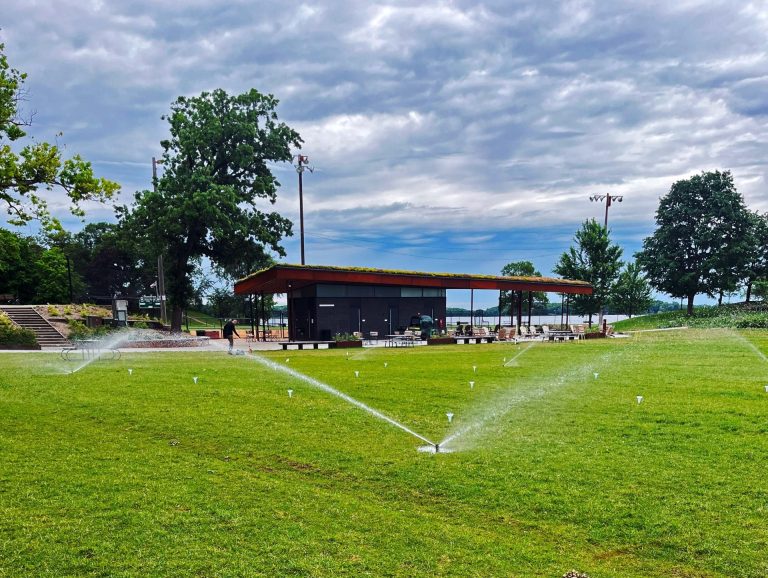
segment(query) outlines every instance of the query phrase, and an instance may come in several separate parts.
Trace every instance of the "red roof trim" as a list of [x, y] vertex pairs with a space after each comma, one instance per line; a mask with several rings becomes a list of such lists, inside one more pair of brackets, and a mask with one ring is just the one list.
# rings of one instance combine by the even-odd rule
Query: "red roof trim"
[[420, 272], [303, 265], [285, 265], [279, 264], [254, 273], [236, 282], [234, 288], [236, 294], [267, 293], [285, 293], [292, 289], [319, 283], [332, 283], [426, 287], [458, 289], [510, 290], [552, 292], [578, 294], [592, 294], [592, 286], [587, 282], [562, 279], [538, 277], [508, 277], [443, 273], [426, 273]]

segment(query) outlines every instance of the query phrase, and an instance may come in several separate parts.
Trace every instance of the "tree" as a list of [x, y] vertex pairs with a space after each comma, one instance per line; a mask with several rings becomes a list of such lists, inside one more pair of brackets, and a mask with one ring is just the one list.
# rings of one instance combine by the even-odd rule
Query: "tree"
[[760, 280], [754, 282], [754, 296], [759, 299], [764, 301], [768, 301], [768, 280]]
[[36, 264], [39, 274], [39, 281], [37, 285], [36, 291], [35, 301], [39, 303], [60, 303], [69, 302], [69, 298], [66, 260], [63, 252], [59, 247], [54, 247], [44, 251], [38, 260]]
[[[534, 265], [530, 261], [510, 262], [502, 268], [501, 272], [503, 276], [516, 277], [542, 277], [541, 273], [535, 269]], [[507, 310], [510, 312], [510, 317], [514, 316], [519, 303], [522, 308], [523, 292], [501, 291], [499, 302], [502, 311]], [[534, 292], [532, 295], [532, 306], [536, 308], [545, 308], [549, 302], [546, 292]]]
[[190, 279], [196, 259], [207, 258], [217, 267], [233, 267], [246, 256], [250, 259], [259, 254], [266, 258], [268, 249], [284, 256], [280, 240], [291, 233], [291, 223], [276, 212], [265, 213], [257, 205], [262, 199], [274, 204], [279, 184], [268, 167], [269, 162], [291, 161], [291, 147], [299, 147], [302, 141], [298, 133], [277, 119], [276, 108], [278, 101], [271, 95], [264, 95], [253, 89], [241, 95], [231, 96], [221, 89], [192, 98], [180, 97], [171, 105], [171, 113], [163, 118], [169, 122], [171, 138], [160, 143], [164, 150], [162, 161], [165, 171], [157, 183], [156, 190], [138, 192], [131, 210], [125, 208], [121, 213], [122, 222], [137, 235], [144, 237], [155, 250], [165, 252], [166, 290], [172, 308], [171, 325], [173, 330], [180, 330], [183, 310], [194, 294]]
[[43, 249], [32, 237], [24, 237], [19, 234], [0, 228], [0, 293], [13, 295], [15, 300], [19, 303], [30, 303], [34, 301], [35, 292], [39, 282], [39, 271], [37, 267], [37, 263], [43, 253]]
[[647, 311], [653, 301], [651, 297], [652, 289], [643, 275], [642, 268], [636, 263], [627, 263], [623, 271], [619, 275], [610, 300], [611, 304], [618, 312], [626, 314], [631, 318], [634, 314]]
[[565, 278], [586, 281], [592, 284], [594, 292], [590, 295], [574, 295], [574, 309], [579, 313], [588, 315], [590, 327], [592, 322], [592, 315], [596, 310], [599, 315], [599, 324], [602, 325], [603, 314], [622, 264], [621, 260], [622, 250], [619, 246], [611, 243], [608, 230], [593, 219], [584, 222], [581, 229], [576, 232], [574, 240], [577, 246], [562, 254], [554, 269], [555, 273]]
[[757, 212], [753, 213], [749, 213], [751, 221], [750, 234], [749, 251], [744, 280], [745, 292], [745, 301], [750, 302], [753, 284], [757, 281], [768, 279], [768, 213], [761, 215]]
[[95, 177], [90, 163], [76, 155], [69, 159], [63, 160], [59, 147], [45, 142], [37, 142], [24, 146], [16, 153], [10, 144], [26, 136], [22, 127], [30, 125], [30, 121], [21, 117], [19, 107], [24, 98], [24, 82], [27, 75], [9, 67], [4, 51], [4, 45], [0, 43], [0, 201], [5, 202], [10, 224], [23, 225], [34, 219], [39, 219], [45, 229], [61, 228], [58, 221], [50, 215], [45, 200], [37, 193], [39, 186], [49, 190], [59, 187], [63, 189], [71, 200], [71, 213], [80, 216], [85, 215], [79, 203], [89, 200], [105, 201], [111, 199], [120, 188], [116, 183]]
[[84, 281], [84, 289], [75, 293], [89, 300], [101, 301], [112, 298], [116, 294], [135, 299], [146, 294], [155, 294], [151, 286], [157, 278], [156, 262], [151, 257], [151, 251], [143, 242], [124, 227], [119, 224], [101, 222], [87, 224], [80, 232], [63, 239], [54, 239], [51, 244], [61, 247], [67, 256], [71, 259], [73, 272]]
[[655, 216], [657, 230], [643, 242], [643, 249], [635, 257], [647, 274], [650, 285], [677, 298], [687, 297], [687, 315], [692, 315], [695, 295], [702, 293], [713, 295], [731, 290], [735, 279], [743, 278], [748, 253], [750, 219], [742, 198], [736, 190], [730, 172], [702, 172], [688, 179], [675, 182], [666, 196], [661, 199]]

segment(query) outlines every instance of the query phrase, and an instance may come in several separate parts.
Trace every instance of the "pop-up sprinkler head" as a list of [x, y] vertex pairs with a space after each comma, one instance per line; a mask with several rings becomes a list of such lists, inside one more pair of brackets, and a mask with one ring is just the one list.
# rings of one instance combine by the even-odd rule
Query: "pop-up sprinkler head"
[[435, 453], [439, 453], [440, 451], [440, 446], [438, 442], [436, 445], [435, 443]]

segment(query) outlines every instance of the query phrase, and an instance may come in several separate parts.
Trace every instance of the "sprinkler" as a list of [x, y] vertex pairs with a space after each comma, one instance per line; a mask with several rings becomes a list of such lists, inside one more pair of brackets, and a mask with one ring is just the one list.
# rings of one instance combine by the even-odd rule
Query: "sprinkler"
[[440, 451], [440, 445], [441, 444], [437, 443], [435, 445], [435, 453], [439, 453]]

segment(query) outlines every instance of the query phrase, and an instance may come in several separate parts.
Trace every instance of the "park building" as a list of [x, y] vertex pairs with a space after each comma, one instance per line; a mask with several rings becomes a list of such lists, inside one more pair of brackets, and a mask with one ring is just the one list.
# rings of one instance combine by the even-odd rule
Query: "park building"
[[[288, 309], [288, 341], [328, 341], [338, 334], [358, 333], [368, 338], [371, 334], [384, 336], [403, 331], [415, 316], [426, 315], [435, 320], [435, 327], [445, 327], [447, 291], [459, 289], [470, 290], [473, 299], [475, 290], [493, 291], [550, 292], [565, 294], [587, 294], [592, 292], [591, 284], [581, 281], [541, 277], [513, 277], [405, 271], [364, 268], [349, 268], [330, 266], [277, 264], [236, 281], [234, 289], [237, 295], [257, 295], [286, 294]], [[256, 311], [255, 317], [264, 317]], [[523, 311], [517, 311], [519, 319]]]

